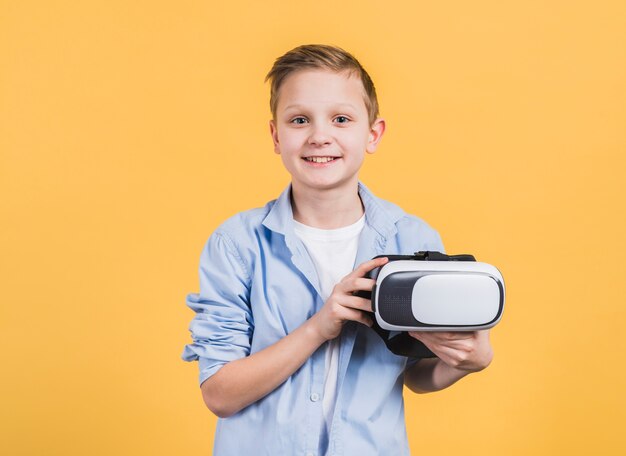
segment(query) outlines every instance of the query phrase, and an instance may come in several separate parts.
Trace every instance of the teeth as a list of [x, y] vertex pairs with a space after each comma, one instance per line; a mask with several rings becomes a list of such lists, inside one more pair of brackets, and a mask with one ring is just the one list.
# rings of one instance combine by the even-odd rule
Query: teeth
[[333, 157], [307, 157], [306, 160], [309, 161], [317, 163], [326, 163], [333, 160], [335, 158]]

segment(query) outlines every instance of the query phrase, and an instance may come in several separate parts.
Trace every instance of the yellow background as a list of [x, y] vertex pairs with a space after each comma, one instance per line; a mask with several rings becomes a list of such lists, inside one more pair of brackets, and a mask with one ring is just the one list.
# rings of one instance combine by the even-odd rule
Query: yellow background
[[127, 1], [12, 1], [0, 2], [0, 453], [4, 455], [143, 455], [210, 454], [215, 420], [202, 403], [197, 384], [197, 366], [179, 360], [192, 313], [184, 304], [185, 293], [198, 290], [197, 269], [200, 250], [211, 231], [228, 216], [274, 199], [289, 181], [268, 136], [268, 87], [262, 81], [275, 58], [296, 45], [314, 42], [340, 45], [357, 55], [376, 83], [388, 130], [377, 154], [368, 158], [361, 177], [376, 194], [425, 219], [441, 233], [449, 253], [467, 252], [498, 266], [506, 277], [508, 299], [503, 321], [491, 333], [496, 355], [492, 366], [447, 390], [426, 396], [406, 395], [410, 445], [415, 454], [464, 455], [616, 455], [625, 453], [625, 278], [626, 4], [622, 1], [337, 1], [295, 2]]

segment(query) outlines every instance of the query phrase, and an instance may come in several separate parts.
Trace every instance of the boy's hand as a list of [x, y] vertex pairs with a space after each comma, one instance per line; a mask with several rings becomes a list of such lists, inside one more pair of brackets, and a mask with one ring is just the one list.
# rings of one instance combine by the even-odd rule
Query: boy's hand
[[309, 320], [323, 340], [330, 340], [338, 337], [345, 322], [350, 321], [357, 321], [370, 327], [373, 322], [369, 314], [372, 310], [370, 300], [352, 294], [356, 291], [371, 291], [376, 280], [363, 277], [370, 271], [387, 263], [388, 259], [384, 257], [367, 261], [358, 266], [354, 271], [346, 276], [338, 283], [320, 311]]
[[408, 332], [412, 337], [422, 342], [449, 367], [469, 372], [477, 372], [487, 367], [490, 363], [493, 357], [493, 351], [489, 341], [489, 330], [481, 330], [470, 332], [428, 332], [424, 331]]

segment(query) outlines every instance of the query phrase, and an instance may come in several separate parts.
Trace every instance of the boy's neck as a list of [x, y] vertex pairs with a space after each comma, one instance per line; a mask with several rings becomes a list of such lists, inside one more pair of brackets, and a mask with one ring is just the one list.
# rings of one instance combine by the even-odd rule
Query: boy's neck
[[358, 184], [354, 186], [352, 191], [342, 188], [312, 192], [308, 190], [304, 192], [292, 184], [291, 201], [294, 219], [298, 222], [313, 227], [323, 229], [334, 229], [348, 226], [358, 221], [364, 213], [364, 209], [358, 193]]

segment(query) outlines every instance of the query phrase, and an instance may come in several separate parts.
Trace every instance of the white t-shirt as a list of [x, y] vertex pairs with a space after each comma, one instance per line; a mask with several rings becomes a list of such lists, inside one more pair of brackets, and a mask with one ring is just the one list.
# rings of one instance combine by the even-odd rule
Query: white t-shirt
[[[365, 223], [365, 214], [356, 223], [342, 228], [328, 230], [311, 227], [295, 221], [295, 233], [303, 242], [315, 266], [319, 280], [321, 296], [325, 302], [332, 292], [335, 285], [344, 277], [353, 271], [358, 247], [358, 240]], [[339, 346], [339, 338], [328, 341], [326, 356], [326, 374], [322, 404], [322, 408], [327, 436], [330, 429], [336, 398], [338, 374]]]

